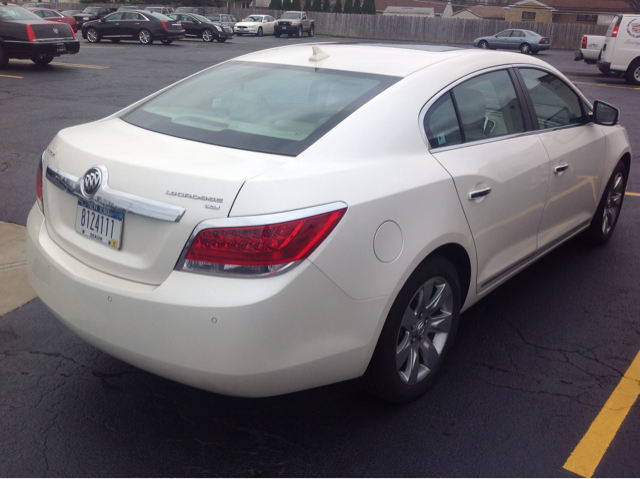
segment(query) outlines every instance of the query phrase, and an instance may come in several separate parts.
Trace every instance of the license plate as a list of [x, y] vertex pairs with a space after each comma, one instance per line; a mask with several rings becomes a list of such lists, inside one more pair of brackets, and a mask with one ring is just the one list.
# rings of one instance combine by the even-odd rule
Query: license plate
[[65, 44], [57, 44], [57, 52], [66, 52], [66, 48]]
[[120, 249], [121, 245], [122, 230], [124, 217], [122, 212], [114, 209], [90, 202], [78, 200], [76, 220], [76, 231], [84, 236], [116, 249]]

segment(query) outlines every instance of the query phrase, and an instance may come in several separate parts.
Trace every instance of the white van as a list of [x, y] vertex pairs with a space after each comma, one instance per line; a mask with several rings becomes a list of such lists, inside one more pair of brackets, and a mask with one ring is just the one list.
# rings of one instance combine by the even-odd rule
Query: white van
[[598, 68], [605, 74], [610, 72], [623, 74], [627, 82], [636, 85], [640, 85], [640, 15], [635, 14], [615, 15], [607, 31], [605, 41], [600, 58], [597, 63]]

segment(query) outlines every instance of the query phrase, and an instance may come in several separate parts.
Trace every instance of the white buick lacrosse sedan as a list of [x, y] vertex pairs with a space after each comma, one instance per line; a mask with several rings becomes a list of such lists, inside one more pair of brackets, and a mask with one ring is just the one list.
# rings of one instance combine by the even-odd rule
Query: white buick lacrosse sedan
[[542, 61], [517, 54], [446, 48], [340, 44], [290, 46], [250, 54], [200, 72], [100, 121], [60, 131], [43, 154], [38, 169], [37, 201], [28, 218], [28, 269], [32, 285], [52, 313], [87, 342], [137, 367], [200, 388], [236, 396], [275, 395], [354, 378], [375, 394], [396, 403], [420, 397], [433, 382], [452, 343], [461, 312], [552, 249], [577, 234], [594, 244], [605, 244], [617, 224], [632, 157], [625, 128], [618, 125], [618, 109], [601, 102], [590, 103], [561, 73]]

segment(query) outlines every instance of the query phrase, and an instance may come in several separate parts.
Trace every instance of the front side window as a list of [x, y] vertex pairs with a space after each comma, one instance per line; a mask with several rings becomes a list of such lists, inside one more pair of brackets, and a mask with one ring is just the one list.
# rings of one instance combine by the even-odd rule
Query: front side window
[[496, 33], [496, 37], [501, 38], [509, 37], [512, 31], [511, 30], [507, 30], [502, 32], [501, 32], [497, 34]]
[[111, 22], [120, 21], [122, 18], [123, 17], [123, 13], [114, 13], [106, 17], [105, 18], [106, 23], [107, 22]]
[[124, 121], [149, 130], [186, 139], [227, 147], [293, 156], [298, 155], [365, 103], [399, 80], [397, 77], [318, 69], [311, 67], [300, 67], [252, 62], [232, 61], [205, 71], [173, 87], [121, 117]]
[[584, 124], [587, 116], [583, 113], [582, 103], [578, 95], [559, 78], [548, 72], [536, 69], [520, 68], [520, 72], [531, 98], [540, 129], [545, 129]]

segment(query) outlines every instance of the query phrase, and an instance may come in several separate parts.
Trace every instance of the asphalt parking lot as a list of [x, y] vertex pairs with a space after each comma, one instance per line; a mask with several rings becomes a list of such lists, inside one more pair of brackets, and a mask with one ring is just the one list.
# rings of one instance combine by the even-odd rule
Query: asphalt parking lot
[[[573, 241], [552, 252], [463, 314], [456, 344], [437, 384], [424, 398], [403, 407], [390, 406], [358, 390], [349, 382], [267, 399], [234, 399], [198, 390], [140, 371], [86, 344], [59, 323], [37, 299], [30, 300], [27, 287], [0, 290], [1, 296], [16, 298], [19, 307], [0, 311], [0, 476], [532, 476], [575, 477], [593, 466], [597, 477], [636, 477], [640, 475], [640, 405], [637, 399], [618, 429], [610, 430], [614, 421], [605, 412], [621, 408], [610, 402], [625, 375], [632, 376], [627, 398], [640, 388], [640, 370], [627, 372], [640, 352], [640, 246], [640, 173], [638, 169], [640, 88], [630, 86], [621, 79], [603, 77], [595, 67], [573, 61], [573, 52], [553, 50], [538, 55], [565, 73], [592, 100], [599, 99], [618, 106], [635, 153], [626, 198], [616, 232], [606, 247], [591, 250]], [[48, 67], [37, 67], [29, 61], [12, 61], [0, 73], [0, 223], [0, 244], [24, 224], [35, 197], [36, 162], [58, 130], [104, 117], [188, 75], [243, 53], [298, 42], [353, 41], [323, 37], [309, 38], [237, 37], [223, 44], [193, 40], [147, 46], [131, 42], [90, 44], [83, 40], [79, 55], [58, 58]], [[606, 433], [616, 435], [600, 457], [592, 451], [582, 457], [577, 445], [601, 447]], [[2, 262], [0, 253], [0, 282], [21, 268], [18, 260]], [[600, 417], [609, 426], [592, 437], [586, 433]]]

